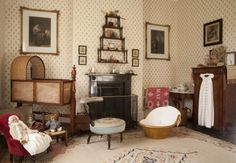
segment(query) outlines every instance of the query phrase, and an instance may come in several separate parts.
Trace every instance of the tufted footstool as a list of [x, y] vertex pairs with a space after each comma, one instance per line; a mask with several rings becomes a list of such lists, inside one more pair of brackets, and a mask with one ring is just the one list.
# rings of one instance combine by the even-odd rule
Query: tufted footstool
[[[108, 149], [110, 149], [111, 139], [111, 134], [115, 134], [120, 133], [120, 141], [121, 143], [123, 139], [123, 135], [122, 133], [125, 129], [126, 124], [125, 121], [119, 118], [107, 117], [98, 119], [94, 120], [91, 120], [90, 118], [90, 131], [93, 133], [101, 135], [107, 135], [108, 145]], [[87, 104], [90, 103], [103, 101], [103, 98], [101, 97], [88, 97], [86, 98], [82, 98], [80, 101], [80, 103], [84, 105], [86, 112], [89, 113], [89, 107]], [[89, 144], [91, 136], [92, 136], [90, 132], [87, 142]], [[91, 114], [87, 114], [89, 115]]]

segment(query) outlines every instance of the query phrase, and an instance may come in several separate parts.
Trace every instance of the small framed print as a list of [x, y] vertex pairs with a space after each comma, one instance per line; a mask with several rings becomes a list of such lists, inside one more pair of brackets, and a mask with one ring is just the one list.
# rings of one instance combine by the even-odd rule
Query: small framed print
[[78, 53], [81, 55], [86, 55], [87, 51], [87, 47], [84, 45], [79, 45], [78, 49]]
[[217, 20], [204, 24], [204, 35], [203, 37], [204, 41], [204, 46], [208, 46], [212, 45], [221, 44], [223, 41], [223, 19], [218, 19], [220, 20]]
[[235, 59], [236, 59], [235, 54], [236, 56], [236, 51], [234, 52], [228, 52], [226, 53], [225, 62], [226, 65], [235, 65], [236, 64]]
[[86, 65], [87, 63], [87, 57], [85, 56], [79, 56], [78, 60], [78, 64], [81, 65]]
[[132, 67], [139, 67], [139, 59], [135, 59], [137, 58], [133, 59], [132, 60]]
[[132, 57], [135, 58], [139, 58], [139, 49], [132, 49]]

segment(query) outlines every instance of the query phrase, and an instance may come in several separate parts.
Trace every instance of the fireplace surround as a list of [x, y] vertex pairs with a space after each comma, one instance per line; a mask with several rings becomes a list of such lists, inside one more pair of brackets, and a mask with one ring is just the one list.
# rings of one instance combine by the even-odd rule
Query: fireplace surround
[[89, 107], [93, 107], [93, 111], [92, 116], [95, 118], [109, 117], [114, 117], [123, 119], [127, 122], [126, 123], [127, 128], [136, 127], [137, 123], [137, 102], [138, 98], [137, 95], [135, 95], [131, 94], [131, 89], [132, 77], [136, 74], [87, 74], [89, 77], [89, 95], [92, 96], [102, 96], [104, 99], [103, 103], [98, 104]]

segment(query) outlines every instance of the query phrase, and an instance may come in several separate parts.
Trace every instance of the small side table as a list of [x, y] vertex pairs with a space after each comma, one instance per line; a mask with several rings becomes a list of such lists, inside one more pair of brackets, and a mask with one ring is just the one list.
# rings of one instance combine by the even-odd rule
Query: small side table
[[187, 121], [187, 110], [190, 109], [184, 106], [184, 101], [187, 99], [191, 99], [193, 102], [194, 96], [194, 92], [190, 91], [170, 91], [170, 97], [173, 101], [173, 102], [176, 107], [181, 113], [181, 121], [180, 125], [186, 125]]
[[58, 138], [60, 137], [64, 137], [65, 145], [66, 147], [67, 145], [67, 138], [68, 140], [67, 131], [65, 130], [54, 132], [49, 131], [51, 130], [47, 130], [43, 132], [46, 134], [47, 134], [53, 138], [56, 137], [58, 143]]

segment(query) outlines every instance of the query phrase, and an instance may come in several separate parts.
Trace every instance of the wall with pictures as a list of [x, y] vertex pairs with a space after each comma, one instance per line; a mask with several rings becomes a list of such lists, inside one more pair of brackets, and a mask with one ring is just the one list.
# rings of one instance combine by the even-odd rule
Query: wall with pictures
[[[183, 83], [188, 82], [192, 83], [191, 70], [192, 67], [196, 67], [200, 63], [204, 64], [204, 58], [209, 54], [209, 50], [213, 48], [218, 46], [223, 45], [227, 47], [227, 51], [235, 51], [236, 49], [236, 0], [226, 0], [228, 1], [220, 0], [208, 1], [202, 0], [194, 1], [184, 0], [180, 0], [177, 4], [177, 12], [178, 32], [178, 47], [177, 51], [179, 60], [176, 66], [176, 74], [175, 81], [176, 85]], [[203, 47], [203, 24], [222, 18], [223, 20], [223, 44], [218, 44], [218, 45]]]
[[[143, 57], [143, 1], [141, 0], [98, 0], [89, 1], [85, 0], [74, 0], [73, 3], [73, 57], [73, 64], [77, 65], [77, 72], [78, 76], [77, 83], [77, 99], [88, 95], [88, 89], [89, 87], [88, 82], [89, 78], [85, 74], [89, 72], [92, 67], [94, 67], [96, 72], [101, 73], [110, 73], [113, 67], [121, 72], [126, 72], [131, 69], [138, 75], [133, 77], [132, 78], [132, 93], [138, 95], [139, 112], [141, 117], [142, 111], [142, 99], [143, 63], [142, 65]], [[123, 28], [123, 36], [125, 39], [125, 46], [128, 51], [128, 64], [113, 64], [97, 63], [97, 50], [100, 45], [99, 37], [102, 36], [102, 27], [105, 23], [105, 15], [102, 11], [108, 12], [115, 10], [119, 10], [119, 15], [125, 19], [121, 19], [121, 25]], [[87, 65], [78, 65], [78, 45], [87, 45]], [[131, 59], [131, 55], [132, 49], [139, 49], [139, 57], [140, 61], [139, 63], [139, 67], [132, 67]]]
[[[23, 6], [30, 8], [49, 10], [60, 10], [59, 21], [59, 48], [60, 54], [57, 56], [39, 54], [46, 66], [46, 78], [62, 78], [69, 79], [72, 65], [76, 65], [77, 69], [77, 80], [76, 84], [77, 94], [77, 106], [79, 109], [79, 98], [88, 95], [88, 78], [85, 74], [94, 66], [96, 72], [103, 73], [109, 73], [113, 67], [121, 72], [125, 72], [132, 69], [137, 76], [133, 77], [132, 86], [132, 93], [139, 95], [139, 108], [141, 113], [142, 99], [142, 81], [143, 77], [142, 73], [143, 65], [142, 66], [143, 54], [143, 4], [142, 0], [124, 0], [120, 1], [112, 0], [96, 0], [92, 1], [80, 0], [72, 0], [66, 1], [60, 0], [56, 3], [52, 0], [34, 0], [30, 1], [24, 0], [13, 0], [11, 1], [5, 1], [4, 16], [7, 20], [4, 25], [5, 33], [9, 33], [4, 40], [6, 46], [4, 52], [3, 87], [4, 88], [3, 95], [3, 101], [5, 106], [8, 107], [15, 106], [15, 104], [10, 102], [10, 65], [14, 58], [20, 55], [20, 48], [21, 44], [20, 40], [21, 30], [21, 18], [20, 7]], [[107, 12], [113, 10], [119, 10], [119, 15], [126, 18], [121, 20], [121, 25], [124, 29], [122, 34], [125, 38], [125, 45], [128, 52], [128, 64], [107, 64], [97, 63], [97, 49], [100, 45], [99, 38], [102, 34], [102, 27], [105, 23], [105, 19], [103, 11]], [[87, 45], [87, 65], [78, 65], [78, 45]], [[139, 49], [139, 67], [131, 67], [131, 53], [132, 49]], [[50, 108], [50, 111], [57, 111], [59, 107], [49, 106], [44, 107], [40, 106], [34, 106], [34, 110], [42, 110]], [[68, 111], [63, 108], [61, 108], [60, 112], [64, 113]], [[35, 54], [26, 54], [30, 56]]]
[[0, 37], [1, 35], [0, 40], [0, 107], [1, 109], [2, 101], [2, 80], [3, 70], [2, 72], [3, 68], [2, 65], [3, 61], [3, 57], [4, 45], [4, 38], [3, 40], [4, 36], [3, 38], [4, 32], [3, 34], [4, 29], [3, 31], [4, 25], [3, 27], [4, 21], [4, 12], [3, 14], [4, 8], [4, 0], [0, 0], [0, 5], [1, 3], [0, 8]]
[[[235, 24], [236, 26], [236, 1], [232, 0], [222, 1], [223, 0], [207, 1], [203, 0], [195, 1], [181, 0], [177, 1], [171, 0], [166, 1], [162, 0], [149, 0], [144, 2], [144, 20], [156, 24], [168, 24], [171, 26], [170, 33], [170, 53], [171, 59], [170, 61], [158, 60], [144, 60], [144, 87], [153, 86], [176, 86], [182, 83], [191, 84], [192, 83], [191, 70], [192, 67], [196, 67], [200, 63], [204, 63], [210, 49], [222, 45], [226, 46], [228, 51], [235, 51], [236, 33]], [[216, 20], [221, 18], [223, 19], [223, 44], [204, 47], [203, 44], [203, 24]]]
[[[174, 86], [176, 66], [175, 68], [178, 59], [177, 46], [177, 17], [176, 13], [177, 9], [176, 5], [179, 1], [167, 0], [169, 1], [161, 0], [146, 0], [148, 1], [144, 1], [144, 23], [149, 22], [155, 24], [166, 25], [170, 25], [170, 41], [169, 45], [170, 49], [169, 48], [170, 54], [170, 61], [165, 60], [149, 59], [150, 60], [145, 59], [143, 64], [144, 64], [143, 74], [144, 82], [144, 87], [159, 86]], [[145, 27], [145, 23], [144, 26], [144, 30], [146, 33]], [[145, 34], [144, 36], [145, 40], [146, 38]]]
[[[12, 0], [1, 2], [1, 7], [5, 2], [5, 6], [3, 10], [1, 9], [5, 18], [4, 29], [4, 33], [6, 33], [4, 40], [5, 48], [4, 46], [3, 57], [4, 62], [3, 65], [3, 74], [1, 75], [3, 79], [3, 102], [5, 107], [12, 107], [16, 105], [10, 102], [10, 67], [12, 62], [14, 58], [20, 55], [21, 39], [21, 16], [20, 7], [23, 6], [30, 8], [40, 9], [47, 10], [60, 10], [59, 23], [59, 50], [60, 54], [58, 56], [52, 55], [39, 55], [43, 60], [45, 64], [46, 72], [46, 78], [59, 78], [70, 79], [70, 75], [72, 64], [72, 34], [73, 30], [72, 21], [72, 1], [57, 0], [56, 4], [54, 0], [30, 0], [32, 1], [24, 0]], [[29, 55], [36, 55], [34, 54], [26, 54]]]
[[[143, 88], [151, 86], [173, 86], [185, 82], [191, 82], [191, 67], [195, 66], [199, 63], [204, 63], [204, 58], [214, 46], [203, 47], [203, 24], [218, 19], [223, 18], [223, 44], [228, 47], [227, 51], [235, 51], [236, 31], [236, 1], [232, 0], [222, 1], [223, 0], [207, 1], [201, 0], [197, 1], [179, 0], [180, 1], [172, 0], [128, 0], [95, 0], [91, 1], [83, 0], [58, 0], [56, 4], [54, 0], [14, 0], [8, 1], [0, 0], [0, 28], [5, 30], [0, 30], [0, 67], [2, 63], [0, 83], [0, 102], [7, 107], [15, 106], [15, 104], [10, 102], [10, 65], [14, 58], [20, 55], [21, 14], [19, 9], [22, 6], [33, 8], [49, 10], [60, 10], [59, 23], [59, 49], [60, 53], [58, 56], [48, 55], [39, 55], [44, 61], [46, 68], [46, 78], [61, 78], [70, 79], [70, 73], [72, 65], [75, 64], [77, 68], [77, 81], [76, 85], [77, 93], [77, 99], [88, 95], [88, 76], [84, 75], [94, 66], [96, 72], [107, 73], [116, 68], [121, 72], [125, 72], [131, 69], [138, 75], [133, 77], [132, 86], [132, 93], [139, 95], [139, 118], [142, 114]], [[128, 64], [111, 64], [97, 63], [97, 50], [100, 44], [99, 38], [102, 34], [102, 30], [105, 20], [103, 11], [107, 12], [112, 10], [119, 10], [119, 16], [126, 18], [121, 20], [121, 25], [124, 29], [125, 45], [128, 52]], [[170, 61], [162, 60], [145, 60], [145, 22], [164, 25], [170, 25]], [[87, 45], [87, 65], [78, 65], [78, 45]], [[139, 67], [132, 67], [132, 49], [139, 49]], [[52, 107], [52, 111], [59, 109]], [[62, 108], [62, 112], [69, 111]], [[80, 110], [78, 102], [76, 107]]]

